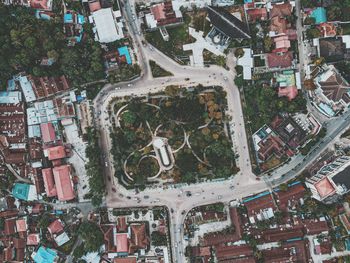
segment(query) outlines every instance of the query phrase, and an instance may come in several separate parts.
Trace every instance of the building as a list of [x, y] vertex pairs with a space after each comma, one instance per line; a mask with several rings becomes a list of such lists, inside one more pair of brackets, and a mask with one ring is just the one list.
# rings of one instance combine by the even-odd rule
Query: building
[[162, 27], [177, 24], [182, 22], [183, 20], [182, 14], [179, 8], [175, 9], [171, 1], [168, 1], [160, 3], [151, 6], [150, 9], [150, 13], [146, 13], [145, 16], [145, 20], [147, 25], [149, 29], [154, 29], [158, 27]]
[[332, 162], [324, 166], [319, 170], [317, 174], [307, 179], [305, 183], [307, 187], [311, 190], [312, 196], [315, 200], [321, 201], [325, 203], [332, 203], [336, 201], [339, 197], [349, 192], [350, 188], [349, 171], [350, 173], [350, 157], [346, 156], [340, 156]]
[[63, 31], [68, 41], [68, 45], [72, 46], [76, 43], [77, 43], [81, 42], [83, 35], [83, 26], [85, 22], [85, 19], [83, 15], [79, 14], [74, 11], [67, 11], [64, 15], [64, 22]]
[[117, 20], [120, 20], [121, 16], [120, 10], [114, 12], [112, 8], [104, 8], [93, 12], [89, 19], [90, 23], [94, 24], [95, 40], [101, 43], [108, 43], [116, 41], [121, 39], [125, 37], [123, 31], [123, 26], [122, 22], [117, 22]]
[[209, 18], [214, 28], [208, 35], [213, 38], [217, 37], [221, 38], [220, 34], [232, 39], [249, 39], [251, 38], [249, 29], [246, 23], [240, 20], [226, 10], [220, 7], [208, 6], [207, 9]]
[[254, 224], [257, 221], [261, 221], [269, 219], [273, 217], [274, 217], [274, 212], [277, 208], [274, 201], [273, 197], [269, 191], [267, 191], [251, 197], [246, 198], [242, 201], [244, 205], [247, 209], [247, 211], [250, 223]]
[[172, 169], [173, 166], [175, 161], [172, 152], [171, 148], [166, 138], [157, 137], [153, 137], [153, 147], [156, 154], [157, 159], [161, 169], [166, 170]]
[[42, 123], [55, 122], [59, 119], [58, 118], [57, 110], [52, 100], [45, 100], [47, 101], [35, 102], [33, 106], [34, 107], [31, 107], [27, 108], [26, 113], [27, 111], [27, 122], [29, 126], [36, 125], [38, 125]]
[[288, 68], [292, 67], [293, 63], [293, 53], [290, 51], [286, 51], [285, 49], [285, 52], [280, 52], [270, 53], [266, 54], [266, 58], [268, 67], [271, 68], [275, 68], [279, 69]]
[[71, 177], [70, 171], [71, 171], [70, 165], [60, 165], [62, 166], [55, 167], [53, 168], [53, 172], [55, 184], [57, 192], [57, 196], [59, 201], [69, 201], [75, 198], [75, 195], [73, 187], [73, 183]]
[[248, 48], [243, 48], [244, 54], [243, 56], [237, 59], [237, 65], [239, 65], [243, 67], [243, 79], [247, 80], [251, 80], [252, 78], [252, 69], [254, 66], [253, 52], [252, 49]]
[[292, 210], [296, 208], [296, 206], [301, 205], [304, 203], [304, 197], [306, 193], [306, 189], [305, 188], [300, 182], [290, 185], [288, 185], [288, 189], [285, 191], [280, 190], [279, 188], [273, 190], [276, 197], [276, 201], [278, 206], [280, 210], [284, 211], [288, 211]]
[[66, 157], [66, 153], [65, 148], [64, 146], [53, 146], [55, 147], [51, 147], [46, 150], [47, 152], [47, 156], [50, 161], [64, 158]]
[[65, 76], [55, 77], [40, 77], [28, 76], [29, 82], [30, 80], [35, 95], [37, 99], [39, 99], [53, 96], [54, 95], [67, 90], [70, 88], [68, 82], [68, 81]]
[[350, 86], [348, 82], [343, 78], [336, 68], [332, 65], [329, 65], [323, 68], [324, 71], [317, 76], [314, 81], [316, 88], [312, 93], [313, 95], [319, 110], [325, 115], [329, 117], [333, 116], [342, 109], [347, 108], [350, 103]]
[[53, 175], [52, 170], [51, 168], [44, 168], [46, 169], [42, 169], [42, 176], [43, 178], [45, 191], [47, 196], [49, 197], [53, 197], [57, 196], [57, 192], [55, 184]]
[[43, 142], [46, 143], [52, 142], [56, 140], [56, 134], [55, 129], [52, 123], [41, 123], [40, 126], [41, 133]]

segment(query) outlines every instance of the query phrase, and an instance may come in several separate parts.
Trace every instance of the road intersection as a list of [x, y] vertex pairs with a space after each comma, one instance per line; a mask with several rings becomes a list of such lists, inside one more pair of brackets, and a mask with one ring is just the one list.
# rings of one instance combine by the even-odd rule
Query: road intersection
[[[258, 180], [252, 171], [248, 145], [244, 122], [239, 89], [235, 86], [234, 81], [235, 74], [233, 70], [229, 71], [217, 66], [211, 66], [207, 68], [195, 68], [178, 64], [150, 45], [144, 45], [143, 36], [139, 34], [138, 27], [131, 18], [133, 12], [130, 4], [127, 0], [124, 5], [129, 32], [134, 42], [139, 63], [142, 70], [142, 76], [132, 81], [113, 85], [107, 84], [93, 101], [95, 112], [96, 125], [101, 131], [100, 143], [103, 153], [107, 158], [107, 165], [105, 170], [106, 182], [112, 182], [107, 184], [107, 190], [106, 205], [111, 208], [153, 206], [164, 205], [171, 211], [170, 216], [170, 230], [174, 262], [184, 262], [183, 223], [187, 212], [196, 206], [218, 202], [227, 202], [267, 190], [296, 176], [336, 139], [339, 133], [349, 125], [350, 113], [346, 113], [342, 116], [333, 120], [331, 125], [327, 130], [327, 136], [315, 146], [307, 156], [296, 155], [290, 162], [273, 172], [270, 177], [265, 176], [264, 180]], [[224, 181], [206, 182], [193, 185], [181, 185], [165, 188], [151, 188], [139, 193], [120, 186], [114, 176], [113, 161], [110, 155], [111, 145], [109, 130], [108, 104], [116, 97], [133, 96], [141, 96], [164, 90], [166, 86], [177, 85], [186, 87], [199, 85], [210, 86], [215, 85], [222, 86], [227, 93], [228, 113], [232, 118], [230, 125], [234, 131], [232, 138], [235, 152], [239, 154], [236, 165], [241, 169], [233, 178]], [[149, 60], [154, 60], [163, 68], [173, 73], [172, 77], [153, 79], [148, 63]], [[188, 197], [183, 193], [188, 191], [201, 193]]]

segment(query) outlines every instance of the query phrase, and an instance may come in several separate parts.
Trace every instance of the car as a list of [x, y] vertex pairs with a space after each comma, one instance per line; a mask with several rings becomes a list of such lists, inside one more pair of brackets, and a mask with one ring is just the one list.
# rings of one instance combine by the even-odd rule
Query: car
[[125, 197], [128, 199], [131, 199], [131, 197], [129, 196]]
[[144, 199], [149, 199], [149, 197], [150, 196], [146, 195], [145, 194]]
[[116, 193], [116, 189], [114, 188], [112, 188], [112, 190], [115, 194]]
[[226, 77], [224, 77], [224, 80], [227, 81], [229, 79]]
[[111, 182], [111, 177], [110, 176], [107, 177], [109, 182], [110, 180]]
[[222, 199], [222, 195], [218, 195], [218, 200]]
[[131, 84], [126, 85], [129, 87], [130, 87], [133, 85]]
[[195, 192], [195, 196], [198, 196], [202, 193], [197, 192], [196, 194]]
[[108, 167], [108, 164], [106, 160], [105, 163], [105, 167]]
[[191, 197], [192, 195], [190, 191], [186, 191], [186, 195], [187, 197]]
[[153, 201], [157, 202], [160, 202], [160, 199], [156, 199]]
[[174, 213], [174, 209], [172, 207], [170, 211], [172, 213]]

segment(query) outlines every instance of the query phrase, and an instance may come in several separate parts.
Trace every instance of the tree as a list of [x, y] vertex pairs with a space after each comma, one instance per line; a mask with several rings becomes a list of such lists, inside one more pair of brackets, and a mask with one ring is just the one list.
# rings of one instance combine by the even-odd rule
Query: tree
[[38, 222], [38, 226], [42, 229], [46, 229], [49, 226], [51, 217], [49, 213], [44, 213], [40, 218]]
[[244, 52], [243, 48], [236, 48], [236, 50], [234, 52], [235, 57], [238, 58], [243, 57], [244, 56]]
[[166, 246], [167, 244], [167, 238], [166, 234], [164, 234], [158, 231], [153, 231], [151, 235], [151, 239], [153, 247], [154, 246]]
[[306, 35], [308, 39], [310, 39], [319, 38], [321, 35], [321, 33], [319, 29], [315, 28], [309, 28], [308, 30], [307, 28]]
[[264, 38], [264, 44], [265, 52], [270, 52], [271, 50], [272, 44], [273, 46], [273, 41], [271, 37], [267, 36]]
[[88, 221], [89, 222], [83, 222], [80, 226], [78, 232], [79, 236], [81, 237], [84, 242], [84, 250], [85, 254], [89, 252], [94, 252], [99, 251], [100, 247], [102, 246], [104, 242], [103, 233], [102, 233], [100, 228], [96, 223]]

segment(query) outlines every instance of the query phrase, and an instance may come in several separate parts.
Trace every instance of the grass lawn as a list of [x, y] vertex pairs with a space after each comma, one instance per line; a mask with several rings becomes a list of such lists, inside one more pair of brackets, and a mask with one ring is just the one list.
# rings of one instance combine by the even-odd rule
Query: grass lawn
[[169, 41], [164, 41], [159, 31], [159, 30], [151, 32], [147, 32], [145, 35], [147, 41], [152, 45], [167, 55], [172, 58], [176, 57], [180, 58], [189, 55], [181, 48], [185, 44], [194, 42], [194, 39], [189, 35], [188, 30], [188, 26], [185, 24], [183, 24], [172, 28], [167, 28], [169, 35]]
[[151, 69], [153, 77], [158, 78], [158, 77], [162, 77], [173, 76], [173, 74], [171, 72], [167, 71], [158, 65], [155, 61], [151, 60], [149, 62]]
[[220, 66], [225, 67], [226, 63], [226, 58], [223, 56], [218, 56], [209, 51], [205, 49], [204, 49], [203, 53], [204, 61], [206, 64], [212, 64]]

